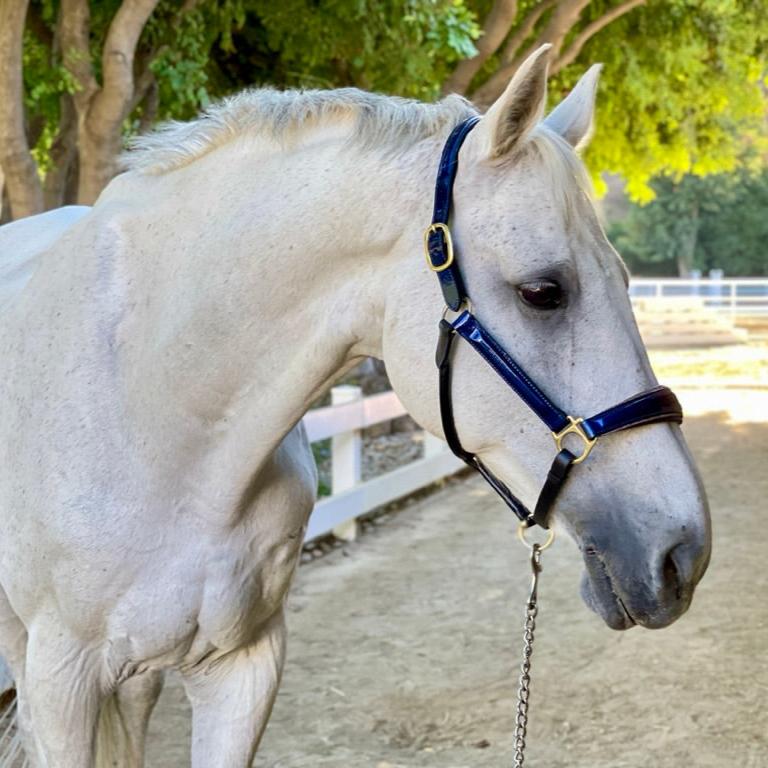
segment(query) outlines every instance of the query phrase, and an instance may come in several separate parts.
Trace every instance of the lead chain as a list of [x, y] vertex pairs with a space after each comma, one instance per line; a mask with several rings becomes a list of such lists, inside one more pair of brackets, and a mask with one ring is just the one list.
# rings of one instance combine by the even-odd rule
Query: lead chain
[[538, 577], [541, 570], [541, 555], [542, 547], [538, 544], [533, 544], [531, 548], [531, 556], [532, 580], [531, 591], [526, 606], [523, 639], [523, 655], [520, 671], [514, 738], [515, 755], [514, 768], [523, 768], [525, 756], [531, 676], [530, 678], [531, 661], [538, 608], [537, 597]]

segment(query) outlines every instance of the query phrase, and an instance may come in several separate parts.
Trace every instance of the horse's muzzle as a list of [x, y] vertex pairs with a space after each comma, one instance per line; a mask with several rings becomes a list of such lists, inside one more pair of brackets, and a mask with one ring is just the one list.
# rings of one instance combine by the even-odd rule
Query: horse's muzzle
[[676, 537], [669, 537], [658, 554], [645, 556], [636, 538], [624, 531], [613, 537], [603, 530], [600, 541], [587, 540], [580, 543], [587, 572], [582, 583], [582, 596], [589, 607], [601, 616], [612, 629], [628, 629], [636, 624], [651, 629], [662, 628], [676, 621], [690, 606], [695, 588], [706, 571], [710, 555], [710, 538], [705, 532], [700, 535], [684, 530]]

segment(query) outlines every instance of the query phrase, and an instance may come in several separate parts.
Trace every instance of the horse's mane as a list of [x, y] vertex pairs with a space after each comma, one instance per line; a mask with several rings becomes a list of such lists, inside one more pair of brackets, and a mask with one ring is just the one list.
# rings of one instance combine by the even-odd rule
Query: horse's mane
[[[371, 93], [356, 89], [281, 91], [271, 88], [259, 88], [240, 92], [208, 107], [199, 118], [189, 122], [169, 121], [148, 134], [134, 138], [122, 159], [124, 168], [150, 174], [161, 174], [185, 166], [226, 143], [246, 134], [263, 134], [282, 142], [335, 119], [351, 119], [355, 122], [350, 140], [360, 145], [395, 150], [406, 149], [419, 140], [447, 132], [461, 121], [478, 112], [461, 96], [451, 95], [433, 104], [403, 98]], [[523, 154], [532, 151], [538, 155], [551, 178], [551, 183], [565, 210], [570, 209], [581, 193], [591, 194], [591, 185], [583, 164], [571, 147], [559, 136], [540, 123], [531, 133], [522, 150]]]
[[448, 130], [462, 120], [477, 113], [471, 104], [460, 96], [452, 95], [435, 104], [365, 92], [354, 88], [327, 90], [279, 91], [271, 87], [243, 91], [208, 107], [199, 118], [190, 122], [170, 121], [148, 134], [132, 139], [129, 152], [124, 154], [123, 163], [126, 168], [156, 174], [182, 167], [237, 137], [249, 133], [263, 133], [279, 141], [333, 119], [350, 118], [354, 119], [353, 141], [370, 147], [404, 148], [419, 140]]

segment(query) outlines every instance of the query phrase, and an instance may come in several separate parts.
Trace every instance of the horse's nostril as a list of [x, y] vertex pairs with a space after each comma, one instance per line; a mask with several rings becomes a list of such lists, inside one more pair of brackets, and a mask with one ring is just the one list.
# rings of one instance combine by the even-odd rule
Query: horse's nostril
[[663, 580], [664, 587], [671, 592], [673, 590], [678, 600], [688, 597], [692, 594], [694, 588], [706, 568], [708, 553], [694, 541], [684, 541], [678, 543], [668, 550], [661, 565], [662, 571], [661, 576]]
[[662, 576], [665, 587], [669, 589], [674, 589], [676, 599], [681, 600], [683, 593], [682, 575], [676, 559], [676, 555], [681, 548], [681, 545], [677, 545], [666, 554], [662, 567]]

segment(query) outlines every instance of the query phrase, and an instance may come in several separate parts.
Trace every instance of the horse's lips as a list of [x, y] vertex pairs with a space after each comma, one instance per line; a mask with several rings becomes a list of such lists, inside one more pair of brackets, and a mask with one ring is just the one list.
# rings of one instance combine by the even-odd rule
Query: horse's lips
[[635, 621], [629, 613], [624, 603], [614, 590], [611, 581], [610, 577], [601, 561], [597, 558], [587, 558], [587, 570], [582, 580], [581, 589], [582, 597], [587, 605], [604, 620], [609, 627], [616, 630], [626, 630], [636, 625]]

